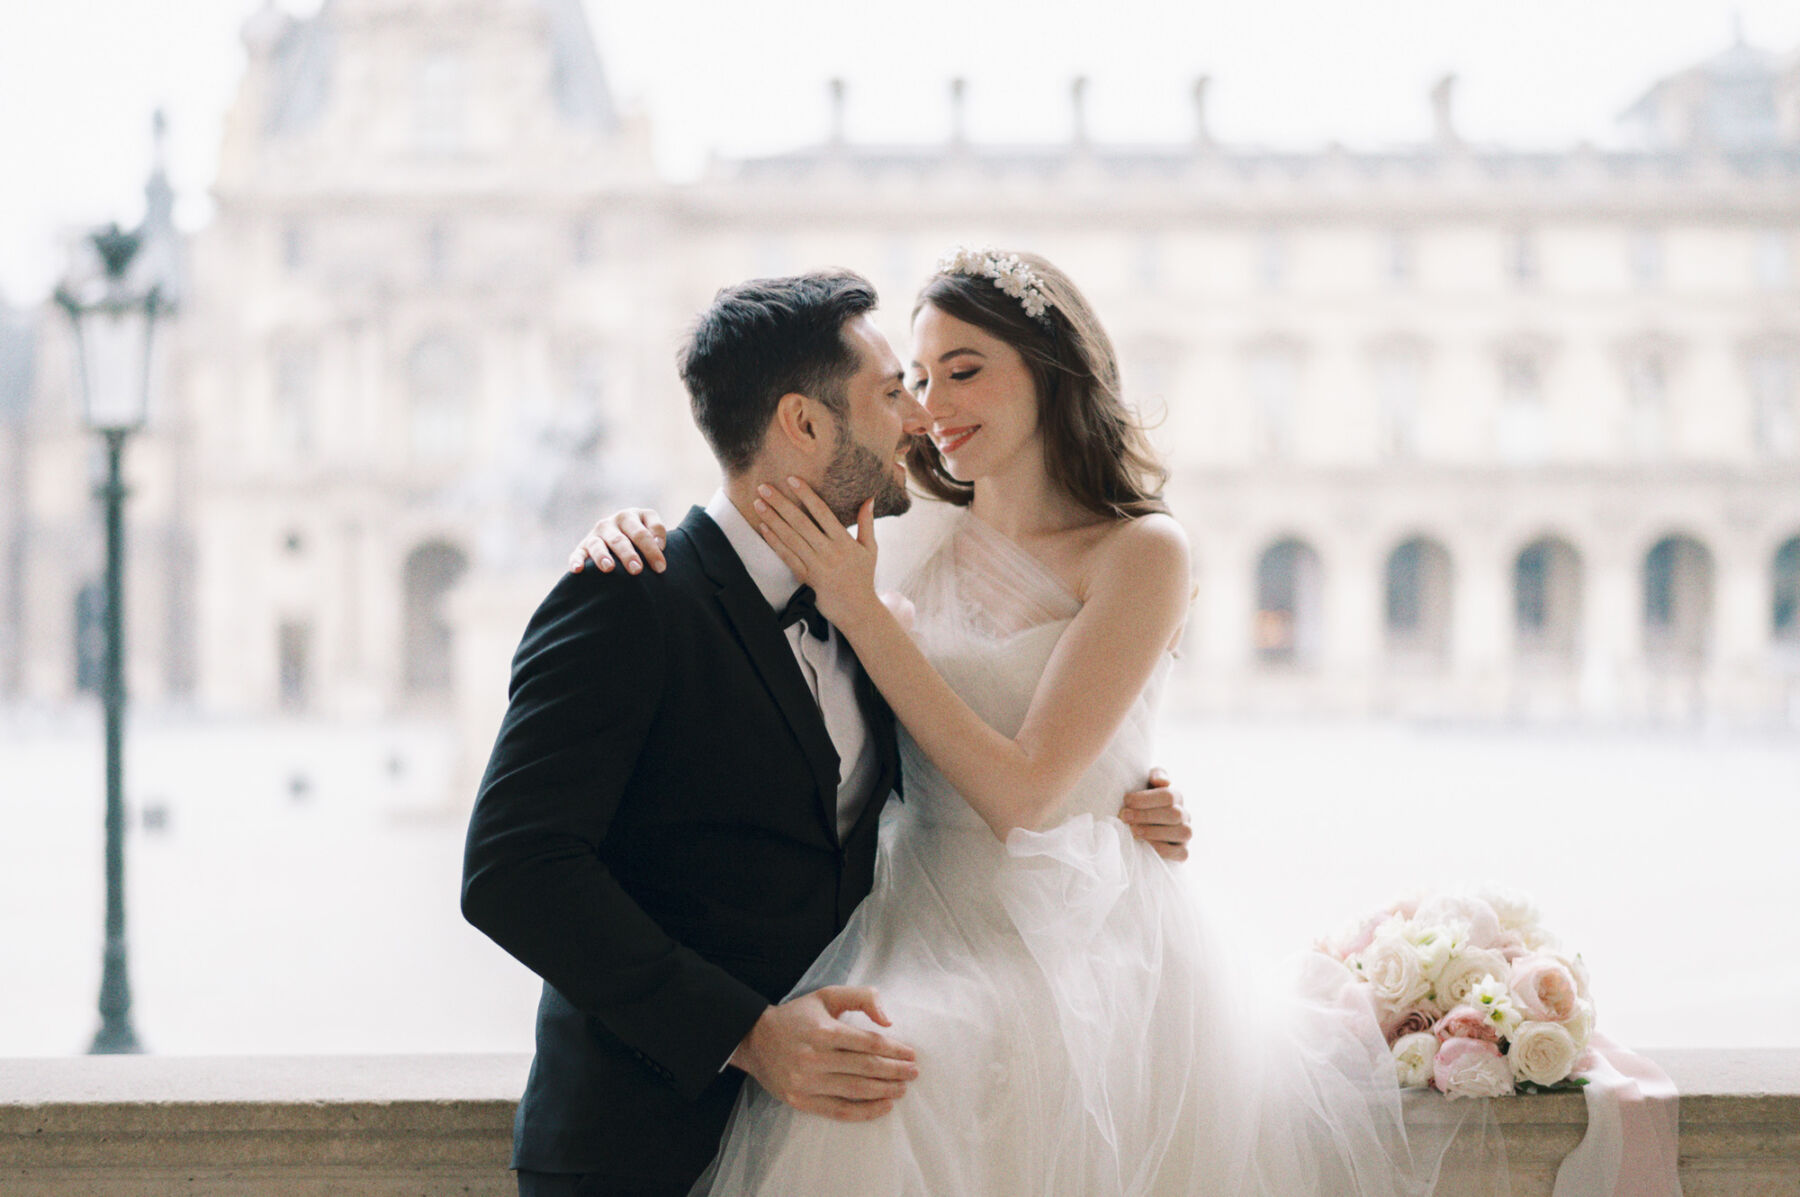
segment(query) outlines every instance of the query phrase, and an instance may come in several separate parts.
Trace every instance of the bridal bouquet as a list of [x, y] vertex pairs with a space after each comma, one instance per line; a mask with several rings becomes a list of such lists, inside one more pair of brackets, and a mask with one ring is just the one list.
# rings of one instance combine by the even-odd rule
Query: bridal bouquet
[[1437, 895], [1402, 902], [1378, 912], [1336, 939], [1317, 945], [1370, 987], [1403, 1087], [1432, 1087], [1451, 1097], [1486, 1097], [1577, 1088], [1587, 1082], [1577, 1074], [1592, 1065], [1587, 1046], [1595, 1024], [1587, 971], [1579, 955], [1567, 954], [1540, 924], [1536, 910], [1522, 897], [1487, 891], [1478, 896]]

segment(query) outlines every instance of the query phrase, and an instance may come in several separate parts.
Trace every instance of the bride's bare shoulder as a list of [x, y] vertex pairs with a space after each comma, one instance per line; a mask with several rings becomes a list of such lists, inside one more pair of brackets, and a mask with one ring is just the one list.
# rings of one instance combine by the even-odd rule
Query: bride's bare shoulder
[[1110, 523], [1089, 545], [1082, 568], [1084, 598], [1095, 596], [1109, 586], [1128, 588], [1141, 598], [1148, 593], [1160, 590], [1184, 594], [1191, 588], [1189, 547], [1185, 531], [1177, 520], [1165, 514], [1155, 513]]
[[1116, 522], [1094, 548], [1098, 563], [1108, 568], [1128, 567], [1135, 569], [1177, 569], [1185, 573], [1188, 567], [1189, 555], [1188, 539], [1180, 523], [1168, 514], [1152, 513]]

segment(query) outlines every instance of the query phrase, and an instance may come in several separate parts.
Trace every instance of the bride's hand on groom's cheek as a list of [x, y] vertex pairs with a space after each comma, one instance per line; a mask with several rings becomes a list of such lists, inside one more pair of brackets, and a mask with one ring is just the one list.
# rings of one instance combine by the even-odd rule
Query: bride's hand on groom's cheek
[[1181, 792], [1172, 787], [1166, 772], [1155, 767], [1149, 774], [1148, 788], [1127, 794], [1119, 816], [1131, 829], [1135, 837], [1147, 843], [1160, 855], [1173, 862], [1185, 861], [1189, 856], [1188, 844], [1192, 837], [1192, 828]]
[[580, 573], [590, 561], [602, 572], [611, 572], [617, 563], [631, 574], [639, 574], [646, 564], [655, 572], [664, 572], [666, 560], [662, 551], [667, 539], [667, 532], [658, 512], [649, 508], [628, 508], [600, 519], [571, 553], [568, 564], [570, 573]]
[[869, 1121], [887, 1114], [918, 1074], [914, 1050], [875, 1031], [844, 1022], [842, 1015], [857, 1010], [881, 1026], [892, 1025], [871, 987], [830, 986], [767, 1008], [728, 1062], [752, 1076], [766, 1091], [795, 1109], [844, 1121]]

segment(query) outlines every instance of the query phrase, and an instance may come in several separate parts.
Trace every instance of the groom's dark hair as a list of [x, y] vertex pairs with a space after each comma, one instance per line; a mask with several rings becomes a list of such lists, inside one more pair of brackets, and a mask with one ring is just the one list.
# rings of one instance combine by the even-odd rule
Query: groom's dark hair
[[846, 322], [875, 308], [878, 296], [870, 282], [851, 271], [833, 270], [782, 278], [756, 279], [721, 289], [696, 321], [677, 359], [695, 420], [726, 473], [742, 474], [756, 457], [781, 396], [802, 393], [841, 414], [847, 407], [847, 384], [860, 363], [841, 333]]

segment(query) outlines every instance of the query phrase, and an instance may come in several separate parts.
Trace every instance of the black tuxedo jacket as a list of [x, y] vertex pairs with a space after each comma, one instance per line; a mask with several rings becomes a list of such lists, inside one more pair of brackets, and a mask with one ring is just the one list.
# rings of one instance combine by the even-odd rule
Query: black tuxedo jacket
[[513, 1166], [535, 1171], [603, 1173], [622, 1182], [690, 1183], [712, 1157], [743, 1074], [720, 1067], [767, 1006], [788, 992], [870, 889], [880, 811], [899, 774], [892, 716], [859, 669], [858, 688], [880, 766], [875, 790], [852, 832], [841, 843], [835, 826], [839, 761], [813, 697], [773, 613], [718, 526], [697, 507], [669, 537], [665, 574], [587, 571], [560, 580], [533, 616], [515, 656], [507, 710], [474, 807], [466, 847], [461, 908], [470, 921], [543, 978], [535, 1060], [516, 1121]]

